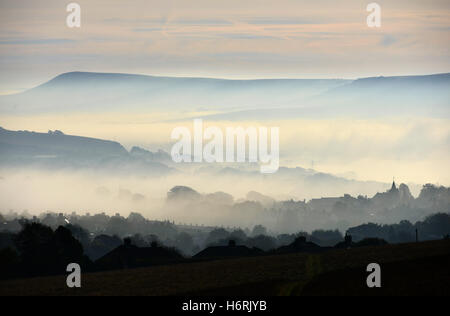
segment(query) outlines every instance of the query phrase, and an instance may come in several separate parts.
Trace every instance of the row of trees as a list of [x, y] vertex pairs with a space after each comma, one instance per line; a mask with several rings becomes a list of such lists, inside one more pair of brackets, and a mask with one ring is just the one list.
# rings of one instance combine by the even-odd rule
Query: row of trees
[[5, 278], [9, 278], [19, 276], [32, 276], [64, 273], [66, 266], [70, 263], [75, 262], [80, 264], [88, 270], [92, 269], [92, 261], [85, 255], [80, 241], [73, 237], [71, 231], [65, 227], [61, 226], [54, 230], [47, 226], [37, 223], [24, 223], [23, 229], [17, 234], [10, 234], [2, 233], [2, 239], [4, 244], [4, 239], [8, 238], [11, 244], [7, 247], [0, 250], [0, 277]]
[[[21, 221], [22, 229], [17, 233], [0, 232], [0, 277], [31, 276], [64, 273], [67, 265], [72, 262], [76, 262], [82, 265], [84, 271], [92, 271], [96, 269], [93, 262], [107, 253], [123, 244], [122, 236], [101, 234], [93, 236], [85, 229], [78, 225], [68, 224], [64, 226], [59, 226], [54, 230], [50, 227], [37, 222]], [[201, 232], [194, 234], [179, 232], [174, 239], [161, 240], [156, 234], [145, 235], [137, 234], [126, 237], [127, 242], [138, 247], [154, 247], [158, 245], [170, 248], [177, 248], [187, 256], [198, 252], [203, 249], [195, 241], [199, 236], [203, 238], [203, 247], [214, 246], [227, 246], [232, 239], [235, 244], [244, 245], [250, 248], [258, 248], [264, 251], [271, 251], [284, 246], [294, 244], [300, 239], [311, 242], [323, 247], [337, 246], [346, 242], [339, 230], [332, 231], [318, 230], [310, 234], [303, 232], [295, 234], [285, 234], [270, 236], [263, 226], [257, 224], [249, 236], [242, 229], [228, 230], [221, 228], [216, 228], [207, 233]], [[419, 232], [420, 240], [450, 238], [450, 214], [439, 213], [428, 217], [423, 221], [412, 224], [407, 221], [402, 221], [398, 224], [388, 225], [366, 224], [351, 228], [346, 232], [346, 236], [352, 236], [354, 242], [360, 242], [356, 245], [365, 246], [368, 239], [371, 245], [375, 239], [377, 244], [384, 244], [385, 240], [391, 243], [396, 242], [410, 242], [415, 240], [415, 231]]]

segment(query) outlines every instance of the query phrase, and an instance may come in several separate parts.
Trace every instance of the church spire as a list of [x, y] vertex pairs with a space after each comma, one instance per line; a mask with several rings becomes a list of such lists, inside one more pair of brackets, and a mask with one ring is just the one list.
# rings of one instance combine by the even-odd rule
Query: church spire
[[393, 181], [391, 189], [391, 191], [394, 190], [398, 189], [397, 188], [395, 183], [395, 179], [393, 176]]

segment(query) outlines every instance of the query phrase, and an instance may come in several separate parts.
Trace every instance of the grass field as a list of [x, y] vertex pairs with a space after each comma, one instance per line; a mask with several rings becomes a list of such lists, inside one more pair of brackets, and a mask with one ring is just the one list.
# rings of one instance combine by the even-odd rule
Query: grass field
[[[180, 295], [385, 295], [414, 295], [419, 294], [450, 295], [450, 240], [437, 241], [337, 250], [312, 255], [299, 253], [295, 254], [263, 256], [177, 264], [136, 269], [82, 274], [82, 288], [66, 288], [66, 275], [4, 281], [0, 281], [0, 295]], [[366, 265], [375, 262], [381, 265], [382, 289], [369, 289], [366, 285]]]

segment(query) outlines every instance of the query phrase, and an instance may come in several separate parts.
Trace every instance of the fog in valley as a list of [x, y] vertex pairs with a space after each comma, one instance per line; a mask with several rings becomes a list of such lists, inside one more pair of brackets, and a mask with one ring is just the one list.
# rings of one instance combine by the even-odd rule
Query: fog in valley
[[[100, 214], [127, 216], [136, 211], [149, 220], [169, 221], [181, 224], [251, 228], [260, 223], [272, 232], [291, 233], [321, 229], [338, 229], [343, 231], [352, 226], [370, 222], [393, 223], [403, 220], [418, 221], [433, 213], [449, 211], [448, 192], [449, 126], [448, 122], [449, 74], [422, 76], [377, 77], [352, 80], [329, 79], [313, 80], [305, 79], [233, 80], [198, 78], [178, 78], [120, 74], [74, 72], [62, 74], [39, 86], [21, 93], [0, 97], [1, 126], [0, 133], [0, 213], [5, 214], [27, 214], [36, 215], [48, 212], [56, 214]], [[229, 127], [279, 127], [280, 168], [273, 174], [262, 174], [256, 163], [175, 163], [170, 154], [172, 145], [171, 130], [180, 126], [192, 131], [194, 118], [201, 118], [205, 126], [212, 126], [224, 131]]]
[[[218, 175], [210, 170], [173, 170], [170, 174], [157, 177], [148, 176], [128, 175], [120, 171], [109, 170], [109, 174], [104, 171], [49, 171], [28, 169], [17, 171], [3, 169], [0, 184], [0, 198], [2, 202], [1, 214], [16, 213], [27, 217], [43, 213], [86, 214], [105, 213], [112, 216], [118, 213], [126, 217], [132, 212], [137, 212], [151, 220], [168, 220], [180, 224], [186, 224], [250, 228], [260, 223], [275, 232], [293, 233], [300, 230], [309, 231], [316, 229], [346, 229], [350, 226], [366, 222], [389, 223], [404, 219], [419, 220], [436, 211], [445, 211], [449, 204], [425, 209], [423, 204], [413, 204], [414, 198], [407, 187], [402, 184], [399, 197], [370, 200], [378, 192], [385, 192], [391, 188], [391, 184], [372, 182], [357, 182], [304, 170], [305, 176], [292, 176], [295, 172], [289, 172], [290, 176], [275, 175], [263, 176], [257, 173], [246, 175], [232, 173], [232, 167], [225, 170], [231, 174]], [[413, 185], [416, 191], [420, 187]]]

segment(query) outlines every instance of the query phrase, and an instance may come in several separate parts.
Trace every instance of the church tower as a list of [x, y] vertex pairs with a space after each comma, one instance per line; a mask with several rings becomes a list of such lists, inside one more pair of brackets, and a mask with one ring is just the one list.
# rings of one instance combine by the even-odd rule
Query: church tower
[[396, 193], [399, 192], [399, 191], [396, 185], [395, 180], [394, 178], [392, 184], [392, 185], [390, 190], [388, 192], [392, 193]]
[[396, 181], [393, 181], [391, 189], [391, 191], [397, 190], [397, 188], [395, 182]]

